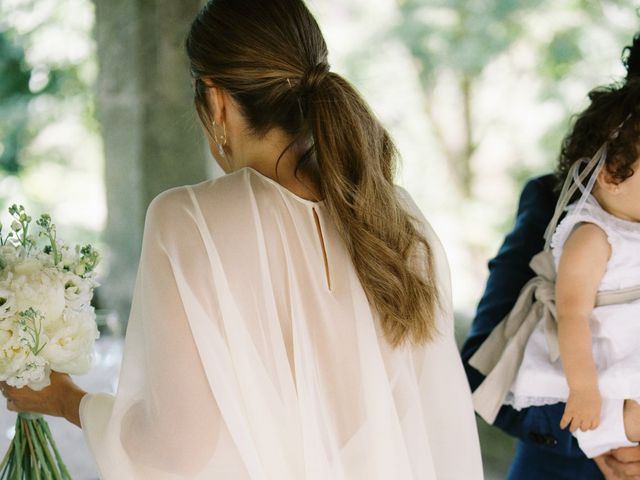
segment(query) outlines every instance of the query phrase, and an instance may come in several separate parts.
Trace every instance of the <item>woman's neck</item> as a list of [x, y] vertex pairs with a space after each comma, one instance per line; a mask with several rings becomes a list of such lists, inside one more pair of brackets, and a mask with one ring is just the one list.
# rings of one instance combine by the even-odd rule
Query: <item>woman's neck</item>
[[308, 200], [317, 201], [322, 199], [319, 187], [319, 173], [315, 159], [309, 162], [296, 173], [296, 168], [301, 157], [308, 147], [298, 142], [291, 144], [291, 138], [281, 131], [273, 130], [258, 140], [247, 140], [239, 143], [240, 147], [238, 152], [234, 154], [234, 163], [240, 168], [247, 166], [272, 179], [297, 195]]

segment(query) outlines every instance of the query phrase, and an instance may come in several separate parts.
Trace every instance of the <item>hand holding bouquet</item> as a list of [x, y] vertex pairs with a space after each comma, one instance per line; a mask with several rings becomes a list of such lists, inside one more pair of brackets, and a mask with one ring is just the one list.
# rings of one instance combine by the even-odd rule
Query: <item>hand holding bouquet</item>
[[[56, 228], [48, 215], [42, 215], [36, 222], [38, 236], [31, 234], [32, 220], [21, 206], [12, 205], [9, 210], [12, 222], [7, 233], [0, 223], [0, 381], [17, 388], [27, 387], [37, 391], [49, 386], [51, 371], [72, 374], [88, 373], [93, 363], [93, 345], [99, 334], [91, 301], [95, 286], [95, 270], [100, 256], [90, 245], [71, 247], [57, 240]], [[20, 413], [17, 420], [15, 436], [0, 466], [0, 479], [70, 478], [59, 455], [48, 427], [41, 415]]]

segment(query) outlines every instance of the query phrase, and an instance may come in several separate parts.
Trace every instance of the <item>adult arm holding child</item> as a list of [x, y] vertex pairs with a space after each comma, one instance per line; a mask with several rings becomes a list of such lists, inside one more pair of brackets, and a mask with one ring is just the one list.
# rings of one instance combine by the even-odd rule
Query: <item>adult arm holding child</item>
[[[596, 460], [608, 480], [610, 478], [617, 480], [631, 480], [640, 479], [640, 446], [615, 449]], [[634, 441], [640, 441], [640, 404], [632, 400], [626, 400], [624, 404], [624, 417], [625, 431], [629, 440]]]

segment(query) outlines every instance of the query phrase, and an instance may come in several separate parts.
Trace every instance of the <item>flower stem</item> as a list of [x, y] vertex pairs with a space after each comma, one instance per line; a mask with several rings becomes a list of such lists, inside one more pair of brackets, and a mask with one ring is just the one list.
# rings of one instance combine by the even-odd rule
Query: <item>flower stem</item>
[[60, 468], [61, 478], [65, 480], [72, 480], [70, 475], [67, 469], [65, 464], [62, 459], [48, 424], [42, 417], [38, 420], [51, 446], [53, 451], [56, 458], [58, 467]]
[[7, 468], [7, 465], [9, 465], [11, 457], [12, 457], [13, 450], [15, 447], [13, 442], [11, 442], [7, 451], [0, 465], [0, 478], [2, 478], [4, 474], [4, 472]]
[[4, 457], [0, 463], [0, 480], [72, 480], [70, 475], [63, 462], [47, 423], [40, 414], [19, 413], [17, 418], [15, 434]]
[[40, 463], [38, 457], [37, 452], [34, 446], [33, 440], [30, 435], [28, 430], [27, 421], [21, 419], [22, 426], [27, 442], [28, 442], [31, 461], [30, 470], [35, 476], [35, 480], [41, 480], [40, 471]]
[[58, 467], [59, 467], [51, 454], [49, 447], [48, 441], [43, 431], [42, 424], [37, 420], [33, 422], [30, 422], [30, 426], [37, 437], [40, 444], [44, 447], [43, 450], [47, 465], [49, 466], [50, 472], [49, 472], [53, 479], [58, 480], [62, 480], [63, 477]]
[[23, 420], [27, 425], [36, 451], [39, 464], [38, 470], [41, 470], [47, 480], [51, 479], [60, 480], [60, 477], [52, 461], [46, 440], [40, 435], [38, 435], [39, 431], [39, 426], [34, 421], [28, 420]]

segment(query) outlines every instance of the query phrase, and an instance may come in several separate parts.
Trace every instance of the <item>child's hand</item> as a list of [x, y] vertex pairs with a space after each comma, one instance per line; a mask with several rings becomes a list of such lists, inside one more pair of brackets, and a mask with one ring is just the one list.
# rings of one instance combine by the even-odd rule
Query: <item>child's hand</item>
[[563, 429], [569, 426], [570, 431], [573, 433], [579, 429], [582, 431], [592, 430], [599, 427], [602, 401], [598, 386], [594, 388], [578, 389], [571, 389], [564, 413], [559, 426]]

